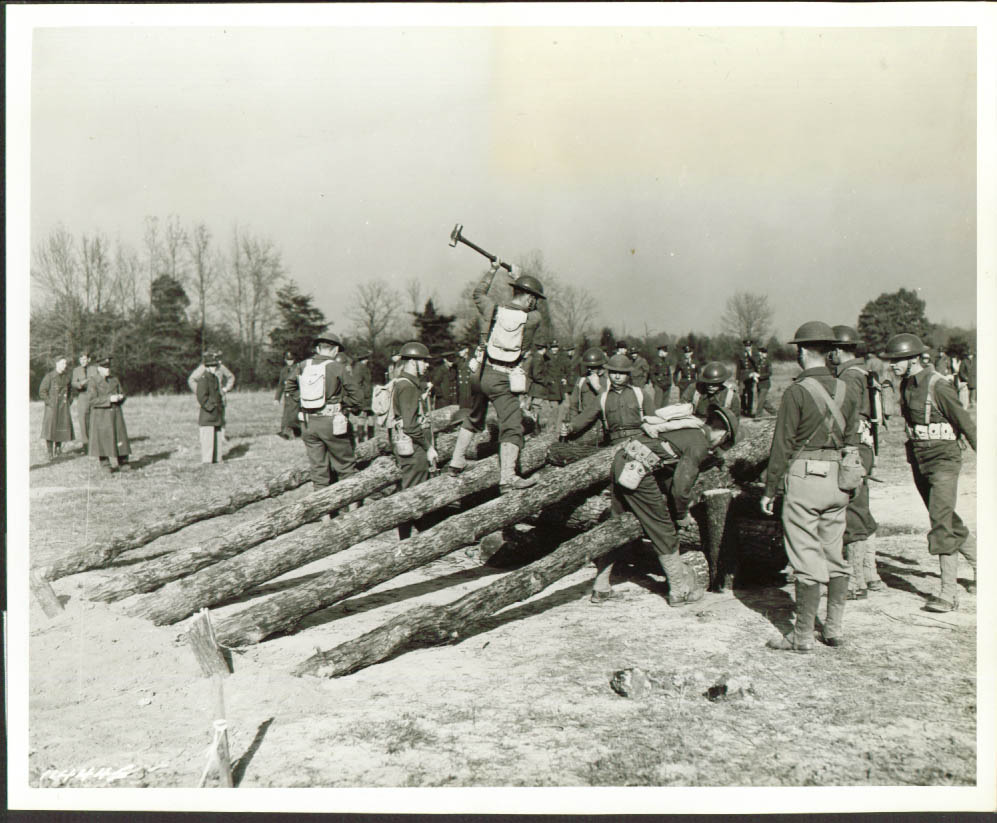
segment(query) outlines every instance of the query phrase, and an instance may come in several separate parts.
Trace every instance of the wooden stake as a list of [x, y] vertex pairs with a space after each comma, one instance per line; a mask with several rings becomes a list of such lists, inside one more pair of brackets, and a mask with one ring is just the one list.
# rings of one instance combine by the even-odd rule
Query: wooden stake
[[47, 617], [52, 619], [65, 609], [50, 585], [37, 570], [31, 570], [29, 574], [30, 587], [33, 594]]
[[702, 493], [705, 512], [700, 524], [702, 547], [709, 563], [710, 581], [711, 588], [718, 590], [722, 587], [724, 581], [720, 566], [721, 562], [722, 549], [728, 539], [728, 514], [734, 494], [731, 489], [711, 489]]
[[224, 692], [224, 678], [230, 674], [230, 667], [216, 640], [208, 608], [202, 608], [188, 630], [186, 636], [196, 659], [206, 677], [211, 677], [215, 688], [214, 693], [215, 698], [213, 727], [214, 733], [209, 750], [208, 761], [200, 779], [199, 787], [203, 787], [211, 770], [216, 769], [223, 787], [233, 787], [227, 731]]

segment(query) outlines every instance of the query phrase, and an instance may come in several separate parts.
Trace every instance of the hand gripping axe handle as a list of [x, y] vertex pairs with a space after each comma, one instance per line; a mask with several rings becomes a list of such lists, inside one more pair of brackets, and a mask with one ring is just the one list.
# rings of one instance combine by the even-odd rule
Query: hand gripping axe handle
[[[458, 242], [463, 243], [488, 259], [493, 263], [499, 260], [497, 256], [490, 253], [466, 238], [462, 236], [461, 232], [463, 227], [461, 224], [457, 224], [451, 233], [449, 243], [450, 247], [456, 247]], [[512, 269], [512, 265], [503, 261], [499, 264], [511, 273]]]

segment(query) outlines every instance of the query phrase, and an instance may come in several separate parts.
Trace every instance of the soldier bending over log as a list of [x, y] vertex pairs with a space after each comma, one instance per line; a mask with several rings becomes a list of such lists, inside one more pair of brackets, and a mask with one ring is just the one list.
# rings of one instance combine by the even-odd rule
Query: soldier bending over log
[[[692, 489], [698, 477], [701, 463], [708, 457], [710, 450], [723, 444], [732, 445], [736, 437], [737, 416], [731, 409], [719, 406], [711, 408], [706, 426], [674, 430], [658, 434], [653, 429], [643, 428], [644, 416], [654, 415], [654, 399], [645, 391], [630, 384], [632, 364], [627, 355], [614, 355], [607, 363], [610, 386], [597, 400], [564, 424], [562, 431], [567, 435], [584, 430], [601, 415], [610, 442], [624, 444], [615, 456], [612, 469], [612, 512], [618, 516], [628, 509], [636, 516], [653, 546], [669, 585], [668, 604], [676, 608], [701, 600], [705, 592], [699, 586], [692, 571], [681, 560], [679, 554], [678, 525], [687, 519]], [[598, 571], [590, 600], [597, 603], [614, 598], [609, 579], [619, 552], [612, 552], [596, 561]], [[662, 467], [672, 467], [672, 471], [659, 477], [654, 473]]]

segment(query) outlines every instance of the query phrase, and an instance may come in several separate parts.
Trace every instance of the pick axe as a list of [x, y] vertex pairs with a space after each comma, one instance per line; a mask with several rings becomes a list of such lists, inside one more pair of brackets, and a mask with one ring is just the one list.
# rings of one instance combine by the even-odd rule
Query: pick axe
[[[488, 259], [493, 263], [497, 261], [498, 257], [490, 253], [471, 241], [462, 236], [461, 232], [463, 227], [462, 224], [456, 224], [450, 236], [449, 245], [455, 248], [458, 242], [463, 243]], [[511, 273], [512, 269], [512, 265], [503, 261], [499, 264]]]

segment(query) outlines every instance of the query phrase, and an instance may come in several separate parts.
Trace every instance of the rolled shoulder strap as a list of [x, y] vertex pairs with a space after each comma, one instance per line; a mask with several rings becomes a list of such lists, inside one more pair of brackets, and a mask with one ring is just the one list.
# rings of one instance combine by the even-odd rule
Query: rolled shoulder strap
[[817, 405], [823, 412], [828, 430], [833, 439], [838, 439], [843, 447], [845, 440], [844, 434], [845, 428], [845, 420], [841, 410], [846, 394], [844, 382], [836, 379], [835, 394], [833, 399], [827, 391], [815, 378], [808, 377], [801, 381], [800, 385], [806, 389]]
[[929, 377], [929, 382], [925, 397], [925, 404], [924, 413], [925, 425], [930, 424], [932, 399], [933, 392], [935, 391], [935, 384], [941, 379], [941, 375], [935, 371]]

